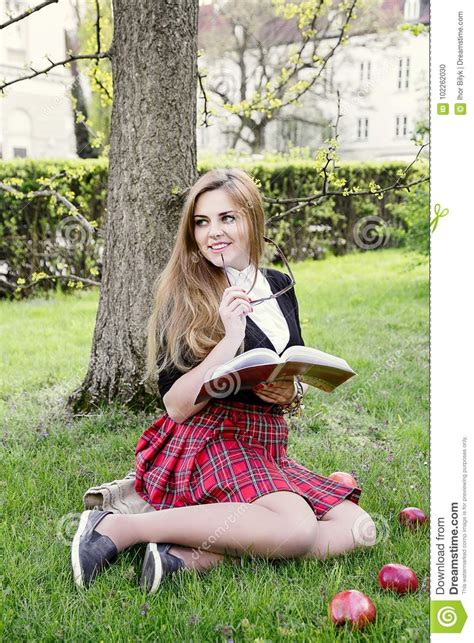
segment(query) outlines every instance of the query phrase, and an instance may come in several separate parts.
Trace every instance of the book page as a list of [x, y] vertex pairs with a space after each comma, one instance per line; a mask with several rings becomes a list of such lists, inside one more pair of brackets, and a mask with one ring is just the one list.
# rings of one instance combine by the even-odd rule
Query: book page
[[354, 372], [345, 360], [330, 354], [314, 348], [305, 346], [291, 346], [281, 355], [281, 359], [286, 362], [293, 361], [302, 362], [307, 362], [335, 367], [354, 373]]
[[212, 376], [209, 381], [224, 374], [233, 372], [234, 371], [253, 366], [271, 364], [273, 365], [279, 363], [280, 359], [275, 351], [265, 348], [256, 348], [245, 352], [235, 357], [221, 366], [215, 369]]

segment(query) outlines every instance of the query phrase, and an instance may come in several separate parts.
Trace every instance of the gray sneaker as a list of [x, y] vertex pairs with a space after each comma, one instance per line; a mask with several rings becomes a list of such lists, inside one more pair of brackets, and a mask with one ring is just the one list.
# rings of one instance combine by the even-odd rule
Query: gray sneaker
[[89, 585], [104, 568], [114, 562], [118, 555], [117, 549], [113, 541], [107, 536], [94, 531], [102, 519], [109, 514], [114, 513], [109, 511], [87, 510], [82, 513], [79, 525], [73, 540], [71, 550], [71, 562], [75, 584], [79, 587], [84, 587]]
[[180, 558], [168, 552], [173, 544], [155, 543], [149, 543], [146, 548], [142, 568], [140, 582], [140, 586], [145, 589], [150, 593], [154, 593], [158, 588], [163, 579], [177, 571], [185, 568], [185, 562]]

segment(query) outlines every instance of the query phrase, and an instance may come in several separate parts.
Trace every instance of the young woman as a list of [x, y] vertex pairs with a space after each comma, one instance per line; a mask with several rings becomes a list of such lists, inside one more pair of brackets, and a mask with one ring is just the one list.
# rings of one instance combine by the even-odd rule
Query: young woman
[[168, 263], [155, 285], [155, 302], [148, 329], [148, 379], [157, 378], [166, 412], [144, 431], [136, 447], [136, 491], [158, 511], [131, 515], [84, 511], [72, 547], [72, 565], [76, 585], [86, 585], [123, 550], [138, 543], [147, 543], [140, 584], [153, 593], [165, 576], [181, 568], [205, 570], [222, 561], [224, 553], [237, 557], [248, 553], [269, 558], [323, 558], [375, 543], [375, 527], [370, 517], [357, 505], [361, 489], [345, 486], [313, 472], [287, 456], [288, 425], [282, 414], [308, 387], [287, 378], [243, 392], [230, 381], [228, 390], [215, 391], [210, 401], [193, 404], [200, 388], [212, 371], [241, 352], [262, 346], [280, 354], [290, 345], [303, 345], [296, 298], [290, 277], [277, 270], [258, 267], [264, 252], [264, 214], [260, 192], [250, 177], [240, 169], [210, 170], [193, 185], [185, 202], [175, 245]]

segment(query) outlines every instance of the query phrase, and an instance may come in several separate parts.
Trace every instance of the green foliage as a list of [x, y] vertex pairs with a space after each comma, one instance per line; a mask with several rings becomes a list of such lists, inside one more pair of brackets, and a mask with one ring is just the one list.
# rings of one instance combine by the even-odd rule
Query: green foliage
[[[107, 191], [107, 161], [88, 159], [62, 162], [18, 161], [0, 163], [0, 181], [11, 185], [20, 191], [20, 195], [0, 191], [0, 268], [11, 287], [0, 279], [0, 296], [27, 297], [35, 290], [80, 288], [88, 285], [79, 278], [101, 281], [102, 236], [88, 230], [73, 219], [71, 211], [53, 197], [38, 196], [33, 198], [31, 193], [40, 189], [54, 189], [69, 200], [95, 229], [104, 229]], [[332, 254], [341, 255], [351, 250], [404, 245], [426, 251], [429, 236], [423, 217], [428, 208], [428, 192], [426, 183], [410, 192], [402, 191], [375, 194], [377, 187], [393, 185], [405, 168], [400, 162], [351, 162], [341, 164], [335, 172], [328, 167], [328, 189], [338, 194], [322, 200], [316, 205], [307, 205], [279, 220], [276, 216], [296, 204], [266, 204], [267, 235], [278, 243], [288, 258], [296, 262], [306, 258], [319, 259]], [[323, 168], [326, 151], [331, 158], [336, 158], [334, 141], [328, 140], [325, 154], [318, 152], [314, 160], [307, 150], [294, 149], [287, 155], [267, 154], [259, 160], [233, 154], [218, 158], [202, 158], [197, 166], [201, 174], [215, 167], [241, 167], [250, 173], [265, 196], [272, 199], [289, 199], [308, 196], [320, 192], [324, 178]], [[428, 174], [427, 162], [419, 160], [402, 181], [410, 182]], [[360, 225], [376, 223], [371, 235], [380, 236], [378, 244], [368, 241], [361, 242]], [[374, 194], [366, 196], [343, 196], [366, 190]], [[176, 194], [188, 186], [175, 185], [172, 191]]]
[[429, 190], [428, 183], [425, 182], [411, 188], [409, 192], [404, 195], [403, 200], [397, 200], [387, 204], [387, 210], [395, 220], [402, 224], [392, 228], [391, 233], [398, 243], [407, 247], [408, 249], [417, 251], [424, 255], [428, 255], [429, 251], [430, 233], [429, 198]]
[[[307, 258], [319, 259], [331, 254], [340, 255], [357, 248], [368, 249], [385, 246], [402, 246], [407, 244], [418, 249], [423, 243], [427, 245], [429, 237], [428, 230], [424, 237], [422, 228], [411, 229], [417, 212], [427, 212], [429, 199], [427, 183], [423, 183], [415, 204], [413, 200], [415, 192], [397, 191], [375, 194], [377, 188], [391, 186], [400, 178], [402, 184], [417, 180], [429, 174], [427, 162], [423, 159], [417, 161], [406, 177], [401, 176], [406, 166], [399, 161], [381, 162], [342, 162], [334, 173], [328, 170], [330, 176], [329, 190], [340, 194], [325, 199], [316, 205], [308, 205], [280, 220], [270, 221], [274, 216], [295, 204], [284, 205], [266, 204], [267, 234], [278, 243], [288, 257], [297, 261]], [[317, 154], [315, 163], [307, 149], [295, 149], [285, 155], [266, 153], [258, 162], [249, 156], [237, 155], [233, 152], [218, 158], [202, 157], [198, 169], [203, 172], [216, 167], [241, 167], [247, 171], [258, 181], [264, 195], [272, 199], [302, 197], [320, 192], [323, 182], [322, 166], [324, 160]], [[384, 238], [378, 246], [374, 243], [360, 244], [356, 229], [361, 223], [369, 225], [372, 221], [378, 222], [383, 229]], [[405, 216], [404, 209], [405, 200], [408, 200], [413, 211]], [[346, 196], [368, 190], [373, 196]], [[419, 245], [414, 244], [411, 240], [413, 234], [418, 235]]]
[[422, 34], [427, 33], [429, 30], [425, 24], [421, 23], [414, 24], [410, 23], [404, 23], [398, 27], [399, 31], [404, 32], [406, 31], [411, 33], [413, 36], [417, 37]]
[[[226, 0], [219, 5], [219, 28], [204, 31], [200, 36], [204, 49], [203, 66], [199, 71], [203, 78], [209, 77], [206, 87], [209, 104], [206, 100], [207, 114], [223, 116], [227, 122], [229, 113], [241, 120], [235, 131], [234, 145], [240, 140], [257, 153], [264, 148], [264, 132], [266, 125], [283, 111], [303, 106], [303, 99], [309, 90], [321, 83], [326, 66], [338, 49], [346, 44], [354, 24], [363, 28], [355, 10], [356, 6], [366, 13], [373, 0], [330, 0], [289, 2], [285, 0]], [[284, 47], [278, 34], [273, 38], [261, 37], [272, 30], [291, 33], [291, 43]], [[315, 106], [311, 105], [311, 111], [316, 121], [321, 120], [323, 115], [315, 113]], [[325, 38], [328, 30], [333, 34], [333, 38]]]
[[[0, 269], [10, 286], [0, 279], [0, 296], [27, 297], [35, 290], [47, 290], [53, 288], [64, 290], [69, 288], [67, 276], [72, 275], [73, 288], [81, 288], [81, 283], [77, 277], [95, 280], [101, 269], [102, 241], [98, 233], [94, 234], [74, 218], [74, 213], [53, 196], [32, 196], [37, 190], [54, 190], [70, 201], [95, 229], [102, 227], [107, 193], [107, 160], [88, 160], [58, 162], [25, 160], [0, 163], [0, 181], [17, 189], [20, 194], [13, 194], [0, 190]], [[46, 278], [53, 276], [57, 279]]]
[[[105, 156], [108, 152], [108, 143], [110, 130], [113, 90], [111, 62], [106, 58], [99, 61], [93, 60], [81, 62], [81, 69], [89, 79], [91, 90], [91, 96], [88, 106], [89, 116], [86, 123], [92, 135], [91, 146], [100, 149]], [[85, 14], [78, 31], [79, 42], [81, 51], [88, 52], [97, 52], [96, 16], [97, 17], [95, 0], [86, 0], [85, 5]], [[111, 0], [99, 0], [100, 12], [100, 38], [102, 51], [107, 51], [111, 44], [113, 32]]]
[[[85, 291], [22, 302], [0, 302], [0, 323], [4, 350], [0, 352], [0, 424], [2, 428], [0, 499], [1, 504], [0, 539], [2, 570], [0, 577], [0, 632], [4, 641], [230, 641], [368, 642], [418, 643], [429, 640], [429, 528], [413, 531], [401, 529], [396, 516], [403, 506], [429, 507], [428, 272], [426, 264], [407, 270], [412, 259], [399, 250], [373, 251], [320, 262], [305, 261], [294, 266], [303, 336], [307, 344], [345, 357], [359, 375], [329, 395], [311, 388], [306, 395], [304, 418], [290, 427], [288, 455], [313, 471], [325, 475], [337, 470], [353, 472], [362, 488], [360, 505], [374, 517], [379, 533], [375, 547], [324, 561], [310, 560], [267, 561], [256, 558], [228, 558], [206, 574], [189, 573], [167, 580], [156, 595], [146, 595], [137, 587], [144, 547], [131, 547], [85, 591], [79, 592], [73, 583], [70, 567], [70, 545], [82, 506], [82, 496], [88, 488], [121, 477], [134, 467], [134, 449], [141, 434], [162, 412], [130, 414], [109, 404], [82, 419], [68, 416], [63, 407], [65, 397], [79, 385], [86, 371], [97, 309], [98, 293]], [[336, 629], [328, 619], [327, 606], [334, 594], [351, 587], [369, 595], [377, 607], [377, 622], [364, 630]], [[382, 565], [395, 560], [415, 569], [420, 585], [418, 592], [401, 597], [380, 589], [376, 576]]]

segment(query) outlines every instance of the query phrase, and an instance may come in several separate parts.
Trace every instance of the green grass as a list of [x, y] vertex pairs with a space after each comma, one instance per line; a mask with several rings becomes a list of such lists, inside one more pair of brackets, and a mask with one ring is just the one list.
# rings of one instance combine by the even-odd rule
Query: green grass
[[[73, 420], [63, 409], [63, 398], [82, 381], [87, 365], [97, 303], [95, 291], [15, 303], [0, 302], [1, 363], [0, 402], [1, 450], [0, 519], [0, 638], [11, 640], [136, 641], [336, 641], [428, 641], [428, 529], [408, 533], [397, 524], [398, 510], [409, 505], [428, 507], [428, 269], [413, 256], [393, 249], [294, 265], [304, 343], [345, 357], [359, 375], [329, 396], [312, 388], [306, 397], [305, 419], [290, 431], [289, 454], [313, 470], [327, 475], [335, 470], [353, 471], [362, 487], [361, 505], [375, 517], [381, 539], [373, 549], [326, 561], [298, 560], [283, 562], [233, 558], [208, 573], [178, 575], [166, 582], [157, 595], [147, 596], [136, 586], [143, 548], [131, 548], [85, 592], [74, 587], [69, 566], [69, 546], [82, 506], [82, 496], [89, 486], [122, 476], [133, 467], [133, 452], [140, 434], [159, 415], [130, 415], [112, 406], [99, 415]], [[377, 622], [363, 631], [336, 630], [328, 620], [327, 603], [337, 591], [355, 587], [371, 596], [378, 610]], [[400, 562], [414, 568], [421, 584], [418, 593], [403, 597], [378, 589], [377, 572], [387, 562]]]

